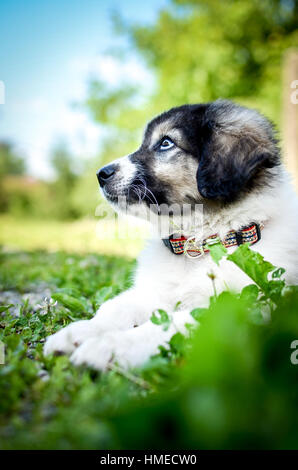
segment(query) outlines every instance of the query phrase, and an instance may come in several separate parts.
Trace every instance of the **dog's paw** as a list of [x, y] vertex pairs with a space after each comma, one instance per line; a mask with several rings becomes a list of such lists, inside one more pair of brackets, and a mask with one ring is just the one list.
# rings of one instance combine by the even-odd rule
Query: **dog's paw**
[[45, 343], [44, 350], [44, 354], [48, 355], [52, 353], [57, 353], [70, 354], [80, 345], [88, 338], [93, 336], [98, 332], [96, 332], [93, 324], [88, 320], [82, 320], [73, 323], [64, 328], [53, 335], [48, 337]]
[[87, 339], [83, 344], [74, 351], [70, 358], [71, 362], [75, 365], [87, 365], [95, 369], [104, 371], [109, 369], [110, 365], [115, 363], [126, 369], [138, 366], [149, 360], [150, 356], [158, 352], [158, 342], [150, 343], [150, 341], [144, 342], [136, 332], [136, 330], [121, 332], [106, 333], [101, 337], [95, 337]]

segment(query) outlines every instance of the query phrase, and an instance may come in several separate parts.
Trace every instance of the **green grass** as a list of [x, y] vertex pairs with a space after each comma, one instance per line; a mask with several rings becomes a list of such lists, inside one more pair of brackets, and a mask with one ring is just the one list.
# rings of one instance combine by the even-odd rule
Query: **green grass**
[[115, 229], [115, 225], [113, 220], [87, 219], [83, 219], [72, 221], [43, 220], [26, 218], [18, 218], [8, 215], [0, 215], [0, 245], [4, 245], [7, 249], [14, 250], [22, 249], [27, 251], [38, 250], [45, 250], [49, 252], [63, 251], [67, 253], [88, 253], [113, 254], [131, 258], [132, 259], [137, 256], [144, 243], [144, 238], [147, 233], [145, 227], [136, 227], [131, 223], [128, 231], [130, 238], [126, 236], [122, 239], [117, 237], [121, 230], [125, 231], [127, 227], [124, 221], [119, 222], [118, 232]]
[[[0, 254], [0, 338], [6, 346], [5, 364], [0, 366], [0, 449], [83, 449], [144, 448], [148, 449], [203, 448], [297, 448], [298, 436], [298, 366], [291, 363], [291, 343], [298, 338], [297, 306], [298, 302], [297, 288], [285, 286], [282, 271], [276, 269], [246, 247], [242, 247], [229, 259], [252, 277], [252, 284], [238, 295], [226, 292], [212, 298], [208, 309], [197, 309], [192, 313], [200, 322], [200, 327], [190, 331], [191, 339], [187, 340], [177, 333], [168, 346], [141, 368], [126, 372], [116, 367], [108, 373], [101, 374], [87, 368], [74, 368], [65, 356], [45, 358], [42, 353], [44, 338], [75, 319], [91, 317], [102, 302], [128, 287], [135, 262], [129, 258], [87, 254], [33, 250], [33, 243], [30, 251], [11, 252], [4, 248]], [[156, 324], [170, 321], [166, 312], [153, 318]], [[58, 303], [44, 302], [44, 295], [60, 298]], [[271, 322], [265, 321], [262, 314], [263, 309], [271, 313]], [[212, 254], [216, 260], [227, 254], [217, 251]]]
[[[69, 423], [72, 414], [82, 413], [78, 421], [84, 421], [84, 400], [88, 402], [91, 407], [96, 393], [104, 394], [105, 385], [95, 378], [93, 373], [74, 369], [64, 357], [48, 360], [42, 356], [43, 339], [74, 319], [91, 317], [103, 301], [128, 286], [129, 276], [134, 263], [129, 260], [95, 255], [83, 256], [75, 254], [36, 252], [30, 253], [1, 253], [0, 285], [2, 293], [13, 292], [16, 298], [18, 317], [11, 315], [8, 308], [1, 320], [1, 339], [6, 343], [6, 352], [5, 365], [0, 366], [1, 398], [0, 403], [1, 447], [67, 447], [88, 447], [88, 442], [81, 441], [82, 435], [80, 428]], [[55, 293], [74, 296], [80, 300], [83, 310], [79, 313], [68, 309], [60, 303], [56, 306], [49, 306], [42, 301], [45, 290]], [[85, 439], [89, 440], [89, 446], [95, 446], [89, 427], [96, 424], [86, 417], [84, 428]], [[33, 305], [23, 300], [28, 292], [36, 294], [37, 300]], [[78, 403], [72, 407], [68, 406], [73, 401]], [[37, 301], [40, 307], [35, 311]], [[60, 429], [57, 436], [54, 429]], [[37, 443], [37, 435], [42, 439]], [[71, 432], [71, 439], [66, 433]]]

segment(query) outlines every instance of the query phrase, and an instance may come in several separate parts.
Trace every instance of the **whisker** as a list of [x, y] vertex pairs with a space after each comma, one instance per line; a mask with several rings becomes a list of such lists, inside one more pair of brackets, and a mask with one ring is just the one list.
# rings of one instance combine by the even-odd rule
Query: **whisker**
[[[156, 205], [159, 209], [159, 205], [157, 200], [153, 192], [148, 188], [146, 183], [142, 175], [138, 175], [138, 177], [134, 179], [132, 183], [130, 185], [128, 191], [128, 198], [129, 196], [130, 190], [134, 191], [137, 196], [138, 196], [138, 200], [139, 204], [146, 198], [148, 199], [151, 204]], [[138, 183], [139, 181], [141, 185], [134, 184], [134, 183]]]
[[[158, 201], [157, 200], [153, 192], [148, 188], [144, 179], [140, 176], [137, 177], [135, 181], [139, 180], [139, 181], [143, 184], [145, 192], [144, 195], [145, 198], [147, 194], [148, 199], [154, 204], [155, 204], [159, 207]], [[150, 194], [152, 197], [152, 198], [148, 195]], [[149, 194], [146, 193], [148, 192]]]

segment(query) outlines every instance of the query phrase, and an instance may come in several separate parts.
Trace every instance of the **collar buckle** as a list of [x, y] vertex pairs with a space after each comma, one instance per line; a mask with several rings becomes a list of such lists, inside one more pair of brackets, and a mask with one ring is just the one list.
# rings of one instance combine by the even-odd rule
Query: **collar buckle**
[[187, 239], [184, 246], [184, 253], [187, 257], [192, 258], [198, 258], [205, 254], [204, 253], [204, 247], [202, 242], [198, 245], [195, 239], [195, 235]]

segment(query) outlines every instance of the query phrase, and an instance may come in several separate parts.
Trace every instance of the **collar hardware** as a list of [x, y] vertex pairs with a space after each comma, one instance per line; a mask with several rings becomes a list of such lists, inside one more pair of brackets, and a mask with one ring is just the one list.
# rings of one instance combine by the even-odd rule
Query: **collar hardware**
[[221, 242], [221, 240], [219, 236], [215, 236], [214, 238], [210, 237], [206, 239], [206, 244], [210, 246], [211, 246], [220, 242]]
[[239, 246], [243, 244], [243, 240], [242, 231], [236, 231], [235, 234], [238, 247]]

